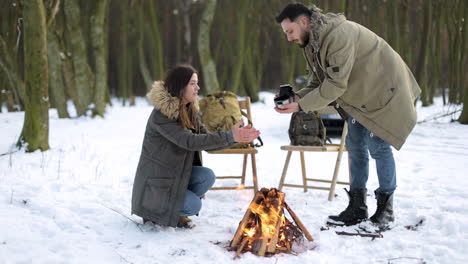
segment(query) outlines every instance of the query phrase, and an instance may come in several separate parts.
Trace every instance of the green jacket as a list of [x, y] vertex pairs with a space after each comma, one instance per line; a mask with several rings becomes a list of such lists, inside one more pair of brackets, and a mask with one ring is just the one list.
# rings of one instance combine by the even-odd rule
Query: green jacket
[[[308, 86], [296, 92], [300, 96], [299, 105], [306, 111], [314, 111], [322, 109], [334, 101], [347, 113], [372, 132], [399, 150], [416, 124], [416, 110], [414, 105], [415, 101], [420, 94], [420, 89], [412, 73], [401, 57], [381, 38], [371, 31], [358, 24], [347, 20], [343, 15], [327, 14], [325, 21], [317, 35], [319, 50], [315, 52], [310, 42], [304, 49], [304, 54], [311, 72], [311, 76]], [[311, 39], [314, 34], [311, 30]]]
[[177, 226], [179, 214], [183, 206], [184, 199], [196, 154], [202, 150], [207, 150], [227, 148], [235, 143], [231, 131], [214, 133], [208, 133], [200, 124], [200, 134], [185, 128], [178, 123], [179, 113], [179, 99], [170, 95], [165, 89], [162, 82], [158, 81], [153, 84], [153, 88], [148, 94], [148, 98], [155, 106], [148, 120], [144, 136], [142, 150], [135, 177], [132, 195], [132, 213], [164, 226]]

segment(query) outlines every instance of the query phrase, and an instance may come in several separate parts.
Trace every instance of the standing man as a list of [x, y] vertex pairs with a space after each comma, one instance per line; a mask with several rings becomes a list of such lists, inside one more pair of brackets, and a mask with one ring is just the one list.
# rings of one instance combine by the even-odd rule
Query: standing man
[[306, 87], [296, 91], [296, 102], [284, 105], [281, 109], [275, 108], [278, 113], [291, 113], [299, 111], [316, 111], [332, 104], [348, 123], [348, 134], [346, 138], [346, 145], [349, 157], [351, 180], [349, 193], [349, 203], [346, 209], [338, 215], [329, 216], [330, 220], [348, 225], [353, 225], [368, 218], [366, 199], [369, 168], [368, 152], [376, 162], [379, 187], [375, 192], [377, 203], [377, 210], [370, 220], [382, 229], [394, 220], [393, 207], [393, 194], [396, 188], [396, 171], [391, 146], [399, 150], [416, 124], [416, 112], [414, 104], [420, 93], [420, 89], [411, 71], [402, 59], [384, 40], [368, 29], [356, 23], [349, 21], [341, 14], [323, 14], [320, 9], [314, 6], [310, 9], [301, 4], [288, 4], [276, 18], [288, 40], [297, 44], [302, 48], [308, 67], [312, 72]]

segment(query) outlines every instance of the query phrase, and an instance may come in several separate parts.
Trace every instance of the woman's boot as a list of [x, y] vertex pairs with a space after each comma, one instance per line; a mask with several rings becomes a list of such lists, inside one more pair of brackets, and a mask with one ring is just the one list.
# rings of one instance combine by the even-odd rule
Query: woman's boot
[[347, 226], [356, 224], [368, 218], [368, 214], [366, 202], [366, 198], [367, 190], [365, 189], [358, 189], [350, 190], [349, 192], [345, 189], [348, 195], [349, 199], [349, 203], [347, 208], [342, 212], [338, 215], [328, 216], [332, 223], [333, 222], [339, 224], [343, 224]]

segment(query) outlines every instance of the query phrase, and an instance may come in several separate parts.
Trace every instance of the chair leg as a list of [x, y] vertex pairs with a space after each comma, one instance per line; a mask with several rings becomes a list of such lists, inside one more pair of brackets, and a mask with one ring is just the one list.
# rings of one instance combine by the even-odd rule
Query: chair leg
[[283, 187], [285, 178], [289, 164], [292, 152], [293, 151], [288, 151], [285, 163], [282, 174], [279, 185], [278, 190], [281, 191]]
[[256, 164], [256, 160], [255, 153], [251, 153], [252, 170], [253, 177], [254, 189], [254, 193], [258, 191], [257, 173]]
[[305, 165], [304, 152], [302, 151], [300, 151], [301, 166], [302, 170], [302, 176], [303, 180], [304, 192], [306, 192], [308, 191], [307, 186], [306, 169]]
[[248, 154], [244, 154], [243, 165], [242, 173], [241, 184], [244, 185], [245, 185], [246, 170], [247, 166], [247, 160]]
[[343, 153], [344, 152], [340, 151], [338, 153], [334, 171], [332, 180], [329, 193], [328, 200], [331, 201], [333, 200], [335, 191], [336, 184], [340, 167], [342, 155]]

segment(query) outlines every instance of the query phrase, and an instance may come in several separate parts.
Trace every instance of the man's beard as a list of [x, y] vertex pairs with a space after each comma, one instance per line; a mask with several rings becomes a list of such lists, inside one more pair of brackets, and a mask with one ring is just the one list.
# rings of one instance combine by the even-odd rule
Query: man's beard
[[301, 37], [301, 39], [303, 43], [298, 45], [302, 48], [304, 48], [309, 44], [310, 34], [308, 31], [304, 31], [304, 33]]

